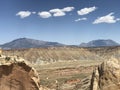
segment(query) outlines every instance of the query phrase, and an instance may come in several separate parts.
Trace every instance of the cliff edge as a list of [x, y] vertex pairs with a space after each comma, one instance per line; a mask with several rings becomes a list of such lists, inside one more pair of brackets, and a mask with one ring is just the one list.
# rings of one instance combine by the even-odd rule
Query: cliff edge
[[31, 67], [24, 62], [23, 60], [19, 60], [17, 57], [17, 59], [12, 57], [0, 57], [0, 90], [40, 90], [39, 83], [40, 85], [39, 81], [40, 81], [36, 71]]
[[95, 69], [92, 75], [90, 90], [120, 90], [120, 64], [118, 60], [114, 58], [110, 58], [112, 59], [103, 62], [99, 67]]

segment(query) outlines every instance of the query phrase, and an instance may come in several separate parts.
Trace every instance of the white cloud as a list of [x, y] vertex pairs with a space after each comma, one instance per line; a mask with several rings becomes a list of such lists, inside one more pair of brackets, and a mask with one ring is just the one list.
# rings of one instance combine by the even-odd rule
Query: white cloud
[[120, 18], [115, 19], [118, 21], [120, 21]]
[[64, 12], [69, 12], [74, 10], [76, 8], [72, 7], [66, 7], [61, 10]]
[[56, 17], [61, 16], [65, 16], [67, 14], [65, 12], [59, 11], [61, 12], [57, 12], [52, 15]]
[[42, 18], [48, 18], [52, 16], [51, 13], [50, 13], [46, 11], [41, 11], [43, 12], [39, 12], [38, 15]]
[[52, 9], [48, 12], [52, 13], [61, 12], [61, 9], [55, 8], [57, 9]]
[[24, 18], [30, 16], [31, 14], [31, 12], [29, 11], [21, 11], [17, 13], [16, 16], [20, 16], [20, 18]]
[[[44, 11], [38, 12], [38, 15], [42, 18], [48, 18], [53, 16], [56, 17], [65, 16], [67, 12], [70, 12], [74, 10], [76, 8], [72, 7], [66, 7], [62, 9], [59, 9], [59, 8], [48, 10], [50, 11]], [[36, 14], [36, 13], [34, 10], [33, 12], [27, 11], [21, 11], [17, 13], [16, 16], [20, 16], [20, 18], [24, 18], [30, 16], [32, 14]]]
[[36, 14], [36, 12], [32, 12], [32, 14]]
[[95, 7], [84, 8], [80, 10], [77, 11], [78, 15], [85, 15], [90, 13], [96, 10], [98, 8], [94, 6]]
[[62, 9], [57, 8], [55, 9], [51, 9], [49, 12], [53, 14], [53, 16], [57, 17], [60, 16], [65, 16], [67, 11], [68, 12], [75, 10], [74, 9], [74, 7], [66, 7]]
[[56, 8], [58, 9], [51, 9], [49, 12], [54, 14], [52, 15], [56, 17], [61, 16], [65, 16], [66, 14], [66, 13], [62, 11], [63, 10]]
[[118, 17], [116, 20], [115, 16], [112, 15], [115, 13], [111, 13], [105, 16], [99, 17], [93, 22], [93, 24], [106, 23], [117, 23], [115, 22], [120, 21], [120, 19]]
[[86, 18], [79, 18], [75, 20], [75, 22], [82, 21], [86, 21], [88, 19]]

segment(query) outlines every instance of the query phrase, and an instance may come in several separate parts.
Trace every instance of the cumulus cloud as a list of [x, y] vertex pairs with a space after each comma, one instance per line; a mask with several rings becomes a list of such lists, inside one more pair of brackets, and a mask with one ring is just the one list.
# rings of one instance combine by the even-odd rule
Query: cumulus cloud
[[62, 10], [57, 8], [56, 9], [52, 9], [48, 12], [53, 13], [60, 12]]
[[115, 16], [112, 15], [115, 13], [111, 13], [105, 16], [99, 17], [93, 22], [93, 24], [106, 23], [117, 23], [115, 22], [120, 21], [120, 19], [118, 17], [116, 20]]
[[61, 10], [64, 12], [69, 12], [74, 10], [76, 8], [72, 7], [66, 7]]
[[31, 15], [31, 12], [29, 11], [21, 11], [17, 13], [16, 16], [20, 16], [20, 18], [25, 18]]
[[96, 10], [98, 8], [94, 6], [93, 7], [85, 8], [82, 9], [77, 11], [78, 15], [85, 15], [90, 13]]
[[36, 14], [36, 12], [32, 12], [32, 14]]
[[59, 11], [61, 12], [57, 12], [52, 15], [56, 17], [61, 16], [65, 16], [67, 14], [65, 12]]
[[64, 12], [60, 9], [56, 8], [58, 9], [52, 9], [48, 12], [53, 13], [53, 16], [57, 17], [58, 16], [65, 16], [66, 15], [65, 12]]
[[118, 21], [120, 21], [120, 18], [115, 19]]
[[75, 20], [75, 22], [82, 21], [86, 21], [88, 19], [86, 18], [79, 18]]
[[52, 16], [50, 12], [44, 11], [40, 12], [37, 14], [42, 18], [48, 18]]
[[[44, 11], [38, 12], [38, 15], [42, 18], [48, 18], [53, 16], [56, 17], [65, 16], [67, 12], [70, 12], [74, 10], [76, 8], [72, 7], [67, 7], [60, 9], [59, 8], [48, 10], [50, 11]], [[33, 12], [27, 11], [21, 11], [17, 13], [16, 16], [20, 16], [20, 18], [24, 18], [30, 16], [32, 14], [36, 14], [36, 13], [34, 10]]]
[[60, 16], [65, 16], [67, 11], [68, 12], [75, 10], [74, 9], [74, 7], [66, 7], [62, 9], [57, 8], [55, 9], [51, 9], [49, 12], [53, 14], [53, 16], [57, 17]]

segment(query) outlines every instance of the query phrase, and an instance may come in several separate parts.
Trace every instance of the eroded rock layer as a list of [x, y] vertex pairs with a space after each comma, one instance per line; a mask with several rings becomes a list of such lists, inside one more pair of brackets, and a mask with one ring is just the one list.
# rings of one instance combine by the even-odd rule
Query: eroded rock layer
[[120, 65], [118, 60], [113, 58], [109, 59], [111, 60], [105, 61], [99, 66], [99, 67], [94, 70], [91, 81], [91, 90], [120, 90]]
[[8, 63], [0, 65], [0, 90], [39, 90], [39, 79], [35, 70], [33, 69], [24, 62], [23, 61], [21, 62]]

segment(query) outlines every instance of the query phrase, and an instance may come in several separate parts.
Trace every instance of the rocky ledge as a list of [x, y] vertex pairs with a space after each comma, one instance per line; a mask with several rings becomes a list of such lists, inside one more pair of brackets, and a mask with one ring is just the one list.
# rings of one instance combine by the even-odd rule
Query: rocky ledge
[[37, 73], [33, 68], [26, 64], [24, 60], [22, 59], [21, 59], [14, 57], [1, 57], [0, 60], [0, 90], [40, 90], [40, 84], [39, 80], [40, 81]]
[[112, 59], [103, 62], [99, 67], [95, 69], [92, 75], [91, 83], [90, 88], [91, 86], [90, 90], [120, 90], [120, 64], [118, 60], [114, 58], [110, 58]]

